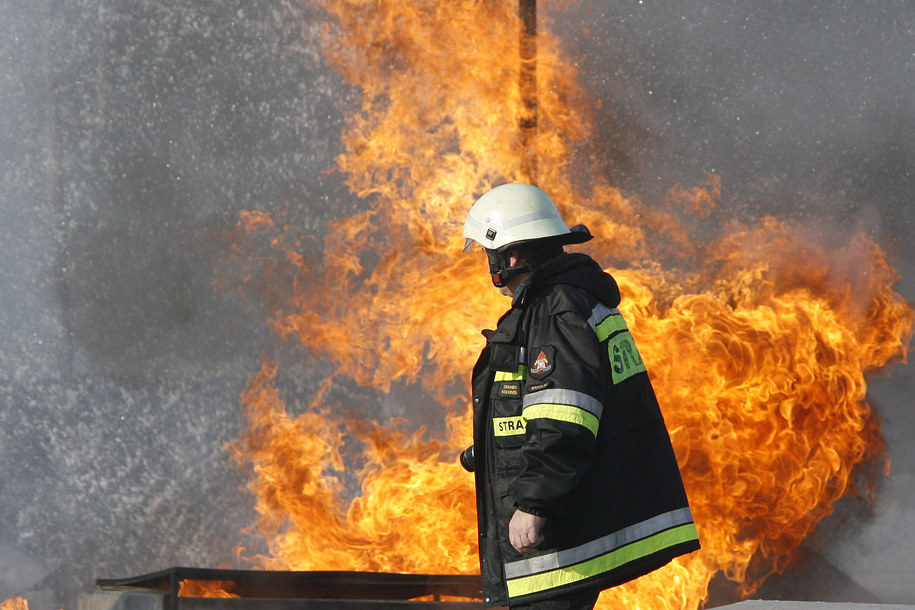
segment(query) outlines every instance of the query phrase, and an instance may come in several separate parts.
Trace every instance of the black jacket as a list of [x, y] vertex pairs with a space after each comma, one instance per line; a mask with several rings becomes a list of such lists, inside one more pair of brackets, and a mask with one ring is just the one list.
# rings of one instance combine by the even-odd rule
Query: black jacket
[[[510, 310], [502, 316], [495, 331], [484, 331], [488, 342], [473, 370], [475, 476], [484, 600], [486, 606], [524, 603], [549, 598], [562, 591], [611, 587], [650, 572], [677, 556], [699, 548], [698, 537], [667, 431], [648, 374], [618, 308], [620, 296], [615, 280], [584, 254], [563, 254], [539, 265], [516, 292]], [[545, 539], [536, 555], [521, 555], [508, 541], [508, 523], [516, 508], [546, 518]]]

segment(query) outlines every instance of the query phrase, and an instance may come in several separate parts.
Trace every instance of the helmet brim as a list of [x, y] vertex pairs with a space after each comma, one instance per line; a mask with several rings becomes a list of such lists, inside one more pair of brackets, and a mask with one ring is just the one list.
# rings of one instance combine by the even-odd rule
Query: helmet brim
[[584, 243], [591, 240], [594, 237], [586, 226], [581, 224], [571, 227], [569, 233], [557, 237], [563, 245], [571, 245]]

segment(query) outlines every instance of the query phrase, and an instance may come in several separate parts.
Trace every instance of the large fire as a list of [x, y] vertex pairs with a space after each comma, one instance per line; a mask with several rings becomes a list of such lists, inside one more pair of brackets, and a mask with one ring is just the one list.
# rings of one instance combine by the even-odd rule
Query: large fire
[[[533, 155], [537, 183], [555, 198], [567, 220], [587, 224], [598, 237], [588, 249], [620, 282], [626, 314], [659, 395], [704, 547], [654, 573], [603, 594], [598, 608], [698, 608], [714, 575], [721, 573], [748, 593], [790, 564], [804, 540], [845, 494], [861, 492], [852, 476], [856, 467], [884, 459], [881, 430], [866, 400], [866, 374], [906, 358], [914, 311], [891, 289], [898, 278], [880, 248], [861, 235], [842, 245], [818, 245], [808, 232], [769, 216], [748, 225], [718, 214], [719, 177], [692, 189], [672, 188], [666, 200], [648, 208], [638, 198], [624, 196], [600, 176], [571, 176], [570, 157], [592, 131], [588, 109], [594, 103], [576, 84], [576, 70], [547, 31], [537, 38], [537, 130], [534, 138], [518, 126], [530, 113], [519, 77], [519, 19], [516, 2], [314, 0], [333, 18], [325, 33], [325, 55], [361, 93], [361, 107], [349, 117], [336, 167], [368, 210], [327, 227], [322, 255], [309, 257], [294, 231], [263, 212], [245, 212], [240, 223], [239, 259], [261, 247], [247, 282], [269, 293], [275, 330], [327, 359], [335, 367], [308, 404], [289, 412], [277, 386], [278, 363], [265, 363], [242, 395], [248, 425], [228, 450], [248, 470], [259, 516], [253, 530], [267, 538], [271, 555], [249, 558], [262, 568], [473, 574], [477, 569], [473, 479], [457, 465], [456, 454], [470, 443], [469, 370], [482, 342], [478, 330], [492, 325], [508, 303], [490, 287], [484, 261], [461, 253], [460, 225], [475, 197], [501, 182], [528, 180]], [[397, 384], [422, 388], [442, 414], [443, 432], [434, 434], [405, 422], [368, 421], [339, 415], [347, 410], [322, 399], [338, 375], [385, 393]], [[226, 585], [185, 581], [181, 595], [234, 596]], [[0, 603], [1, 610], [27, 610], [28, 602], [19, 596]]]
[[[240, 224], [250, 243], [264, 243], [274, 254], [258, 259], [257, 282], [272, 286], [275, 330], [331, 361], [336, 369], [310, 403], [290, 414], [275, 382], [279, 364], [264, 364], [243, 395], [248, 425], [230, 451], [249, 470], [259, 516], [255, 529], [269, 540], [270, 556], [253, 558], [266, 569], [320, 569], [473, 574], [477, 569], [473, 483], [454, 458], [471, 441], [467, 378], [482, 341], [478, 330], [491, 325], [508, 304], [488, 284], [484, 261], [460, 253], [460, 225], [474, 198], [500, 182], [524, 180], [519, 122], [525, 107], [519, 88], [519, 21], [515, 2], [320, 2], [334, 22], [326, 30], [326, 56], [362, 94], [360, 107], [349, 118], [336, 168], [369, 209], [328, 226], [322, 256], [307, 256], [289, 231], [261, 212], [245, 213]], [[547, 32], [538, 37], [537, 183], [556, 199], [567, 220], [586, 223], [598, 237], [589, 251], [616, 275], [624, 296], [623, 306], [660, 397], [702, 539], [703, 549], [635, 582], [604, 593], [600, 607], [695, 608], [703, 603], [711, 578], [720, 572], [750, 593], [769, 575], [785, 570], [805, 538], [843, 495], [859, 491], [852, 477], [855, 466], [884, 458], [880, 428], [866, 400], [865, 373], [905, 358], [914, 312], [892, 289], [897, 277], [879, 248], [861, 235], [840, 246], [821, 246], [804, 230], [769, 216], [745, 225], [718, 213], [719, 177], [693, 189], [672, 188], [666, 200], [649, 208], [593, 175], [573, 186], [568, 159], [591, 130], [588, 96], [576, 85], [576, 71]], [[440, 436], [407, 424], [346, 419], [343, 406], [321, 401], [336, 375], [387, 393], [394, 383], [413, 385], [434, 398], [446, 426]]]

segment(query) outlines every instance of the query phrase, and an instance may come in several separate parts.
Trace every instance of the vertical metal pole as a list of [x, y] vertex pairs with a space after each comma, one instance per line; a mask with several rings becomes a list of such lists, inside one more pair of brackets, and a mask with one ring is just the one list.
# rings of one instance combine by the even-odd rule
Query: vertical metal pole
[[523, 179], [533, 184], [537, 182], [537, 149], [536, 145], [538, 104], [537, 87], [537, 11], [536, 0], [519, 0], [519, 14], [522, 24], [520, 42], [520, 88], [522, 103], [519, 125], [521, 134], [521, 171]]
[[169, 575], [169, 590], [167, 594], [163, 596], [163, 610], [177, 610], [180, 587], [180, 582], [177, 570], [173, 569]]

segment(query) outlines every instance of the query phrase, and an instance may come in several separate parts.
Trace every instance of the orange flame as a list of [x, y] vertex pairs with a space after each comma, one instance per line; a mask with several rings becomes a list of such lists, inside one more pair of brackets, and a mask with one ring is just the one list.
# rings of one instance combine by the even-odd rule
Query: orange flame
[[25, 598], [19, 597], [12, 597], [0, 603], [0, 610], [29, 610], [29, 603]]
[[[482, 342], [477, 330], [492, 324], [508, 304], [490, 287], [483, 260], [460, 254], [460, 225], [474, 198], [496, 183], [521, 179], [518, 122], [523, 105], [518, 88], [518, 20], [513, 2], [349, 2], [326, 0], [320, 3], [336, 21], [326, 32], [326, 56], [362, 94], [361, 107], [350, 116], [336, 167], [369, 209], [328, 226], [322, 256], [309, 256], [292, 231], [260, 212], [246, 214], [239, 226], [249, 243], [264, 250], [255, 260], [250, 282], [269, 294], [275, 330], [329, 360], [335, 368], [308, 405], [291, 414], [276, 384], [280, 364], [265, 364], [242, 395], [248, 426], [228, 449], [248, 471], [259, 514], [254, 530], [267, 538], [271, 555], [251, 558], [264, 568], [473, 574], [477, 569], [473, 480], [456, 465], [456, 454], [471, 442], [467, 376]], [[577, 86], [574, 66], [561, 55], [558, 41], [547, 32], [538, 39], [538, 183], [556, 199], [566, 219], [587, 224], [598, 237], [589, 252], [612, 268], [625, 297], [622, 305], [659, 394], [703, 543], [703, 549], [633, 583], [603, 593], [599, 607], [695, 608], [703, 604], [711, 577], [720, 572], [749, 591], [789, 564], [804, 539], [843, 495], [855, 492], [854, 468], [883, 457], [881, 430], [866, 400], [865, 374], [906, 358], [914, 311], [891, 289], [898, 278], [879, 248], [861, 235], [838, 247], [818, 245], [801, 230], [772, 217], [744, 226], [716, 211], [721, 184], [717, 175], [693, 189], [673, 188], [663, 204], [652, 210], [593, 175], [574, 187], [568, 159], [590, 130], [589, 99]], [[438, 435], [404, 422], [371, 422], [344, 416], [346, 405], [325, 402], [325, 393], [339, 375], [386, 393], [396, 384], [414, 385], [435, 399], [445, 425]]]
[[178, 595], [180, 597], [226, 598], [238, 598], [240, 596], [232, 592], [236, 585], [233, 581], [213, 580], [203, 580], [185, 579], [180, 581]]

